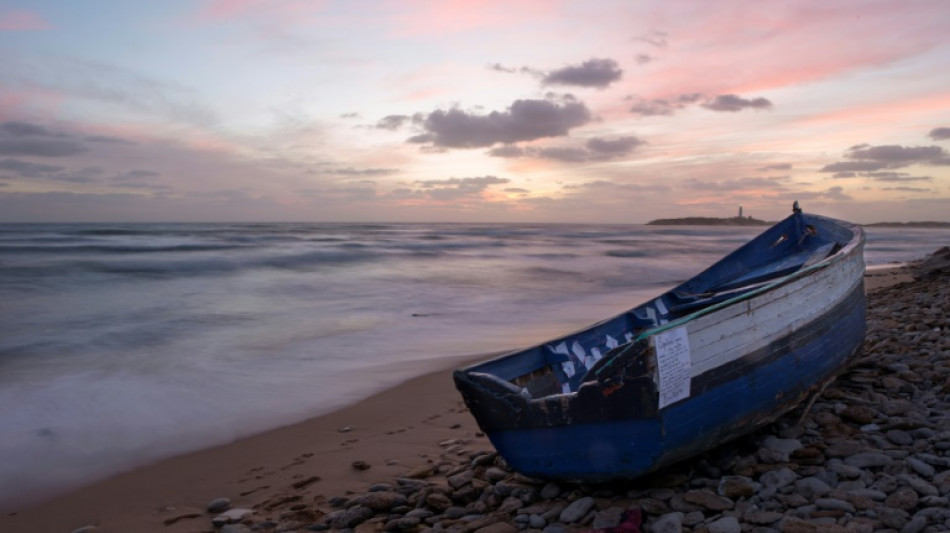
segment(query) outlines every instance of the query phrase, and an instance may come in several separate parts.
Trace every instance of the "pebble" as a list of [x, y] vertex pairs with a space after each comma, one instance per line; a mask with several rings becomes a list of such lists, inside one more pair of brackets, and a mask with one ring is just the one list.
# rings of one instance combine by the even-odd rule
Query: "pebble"
[[662, 515], [652, 523], [651, 531], [654, 533], [681, 533], [683, 529], [683, 513], [677, 512]]
[[854, 513], [856, 510], [852, 504], [843, 500], [832, 498], [820, 498], [815, 501], [816, 508], [830, 510], [839, 510]]
[[551, 482], [545, 484], [540, 493], [540, 497], [547, 500], [556, 498], [561, 492], [561, 490], [557, 483]]
[[597, 512], [592, 523], [593, 529], [601, 529], [617, 527], [621, 522], [622, 516], [624, 509], [619, 507], [611, 507], [598, 512]]
[[221, 527], [220, 533], [251, 533], [252, 530], [243, 524], [228, 524]]
[[559, 521], [570, 524], [578, 521], [586, 515], [589, 510], [593, 507], [595, 502], [593, 497], [587, 496], [574, 501], [567, 506], [559, 515]]
[[225, 511], [212, 519], [212, 524], [221, 525], [239, 522], [246, 516], [255, 512], [251, 509], [236, 508]]
[[741, 533], [741, 525], [735, 516], [725, 516], [710, 523], [707, 527], [709, 533]]
[[740, 476], [723, 476], [719, 483], [717, 491], [719, 495], [733, 500], [745, 497], [750, 497], [756, 494], [762, 485], [748, 477]]
[[865, 452], [850, 456], [845, 459], [845, 464], [863, 469], [867, 469], [875, 467], [881, 467], [889, 465], [893, 462], [893, 459], [889, 456], [883, 453], [875, 452]]
[[696, 491], [689, 491], [683, 495], [683, 500], [689, 503], [697, 505], [704, 509], [714, 511], [722, 511], [732, 509], [735, 504], [731, 499], [715, 494], [709, 491], [701, 490]]
[[778, 470], [769, 471], [763, 474], [759, 480], [762, 486], [761, 496], [765, 497], [769, 497], [773, 495], [780, 489], [794, 482], [799, 476], [789, 468], [785, 467]]
[[206, 509], [208, 513], [212, 513], [214, 514], [223, 512], [228, 510], [231, 506], [231, 501], [227, 498], [221, 497], [213, 500], [207, 504]]
[[803, 496], [810, 501], [814, 501], [816, 499], [826, 495], [832, 490], [830, 486], [821, 480], [815, 477], [810, 477], [797, 480], [794, 484], [795, 488], [795, 492]]
[[[642, 531], [657, 533], [884, 533], [934, 533], [950, 529], [950, 273], [946, 268], [909, 283], [883, 289], [868, 295], [867, 335], [862, 355], [822, 392], [806, 413], [799, 408], [759, 431], [643, 480], [605, 485], [539, 481], [514, 473], [493, 449], [478, 450], [473, 441], [459, 437], [439, 443], [444, 452], [441, 457], [388, 482], [368, 484], [365, 493], [291, 500], [254, 509], [231, 509], [228, 498], [218, 498], [206, 505], [221, 533], [331, 531], [345, 533], [571, 533], [624, 530], [629, 509], [643, 514]], [[82, 528], [73, 533], [93, 532]]]

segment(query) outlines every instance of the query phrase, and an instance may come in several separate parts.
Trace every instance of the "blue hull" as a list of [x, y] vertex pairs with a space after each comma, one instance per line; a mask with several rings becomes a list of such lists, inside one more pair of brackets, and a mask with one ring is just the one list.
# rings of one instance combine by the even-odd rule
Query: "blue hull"
[[532, 476], [582, 481], [604, 481], [617, 478], [634, 478], [703, 452], [775, 419], [792, 408], [819, 383], [833, 376], [860, 347], [865, 335], [864, 284], [821, 319], [791, 338], [777, 339], [766, 352], [749, 354], [734, 370], [739, 375], [713, 385], [686, 401], [673, 405], [651, 418], [493, 432], [488, 435], [496, 449], [516, 471]]

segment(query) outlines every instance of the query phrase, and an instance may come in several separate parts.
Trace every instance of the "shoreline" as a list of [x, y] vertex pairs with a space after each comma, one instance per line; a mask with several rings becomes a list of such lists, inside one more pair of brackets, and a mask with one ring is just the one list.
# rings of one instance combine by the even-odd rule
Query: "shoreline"
[[[452, 369], [491, 356], [454, 358], [451, 367], [428, 372], [342, 409], [226, 444], [161, 460], [22, 508], [5, 511], [0, 516], [0, 530], [13, 533], [43, 531], [69, 533], [91, 525], [96, 533], [124, 531], [178, 533], [213, 530], [205, 506], [215, 498], [228, 497], [235, 508], [266, 508], [299, 500], [319, 501], [366, 489], [370, 484], [408, 475], [412, 470], [435, 466], [447, 450], [439, 444], [455, 440], [477, 449], [493, 449], [465, 408], [451, 380]], [[867, 293], [912, 280], [908, 265], [874, 269], [864, 274]]]
[[294, 490], [295, 485], [306, 487], [308, 493], [330, 497], [361, 489], [379, 479], [392, 479], [433, 461], [441, 451], [438, 442], [461, 438], [480, 439], [486, 447], [490, 445], [485, 437], [476, 437], [478, 429], [455, 390], [451, 377], [454, 368], [498, 354], [488, 354], [454, 359], [455, 364], [410, 379], [349, 406], [293, 424], [235, 440], [230, 443], [167, 458], [22, 507], [0, 513], [0, 532], [62, 531], [67, 533], [86, 526], [96, 526], [95, 531], [178, 532], [195, 531], [195, 524], [182, 516], [205, 513], [205, 505], [215, 498], [227, 496], [236, 507], [251, 507], [264, 503], [275, 494]]

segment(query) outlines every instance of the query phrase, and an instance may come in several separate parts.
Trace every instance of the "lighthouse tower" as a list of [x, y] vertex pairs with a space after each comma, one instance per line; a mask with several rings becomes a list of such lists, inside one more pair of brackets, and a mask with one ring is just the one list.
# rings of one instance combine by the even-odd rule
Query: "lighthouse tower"
[[739, 204], [738, 217], [739, 219], [743, 218], [743, 209], [742, 204]]

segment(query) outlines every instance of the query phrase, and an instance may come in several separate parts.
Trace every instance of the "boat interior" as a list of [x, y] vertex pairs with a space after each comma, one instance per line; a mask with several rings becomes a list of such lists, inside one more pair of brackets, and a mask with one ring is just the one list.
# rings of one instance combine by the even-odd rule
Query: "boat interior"
[[[622, 354], [626, 357], [634, 348], [630, 342], [642, 333], [768, 285], [806, 267], [816, 264], [834, 254], [851, 240], [850, 232], [821, 218], [796, 213], [766, 231], [694, 277], [671, 290], [626, 312], [585, 329], [547, 343], [516, 352], [470, 367], [467, 371], [503, 381], [523, 396], [533, 398], [576, 392], [585, 381], [593, 378], [595, 367]], [[636, 343], [641, 354], [632, 356], [643, 360], [633, 366], [641, 372], [652, 374], [652, 365], [642, 343]]]

